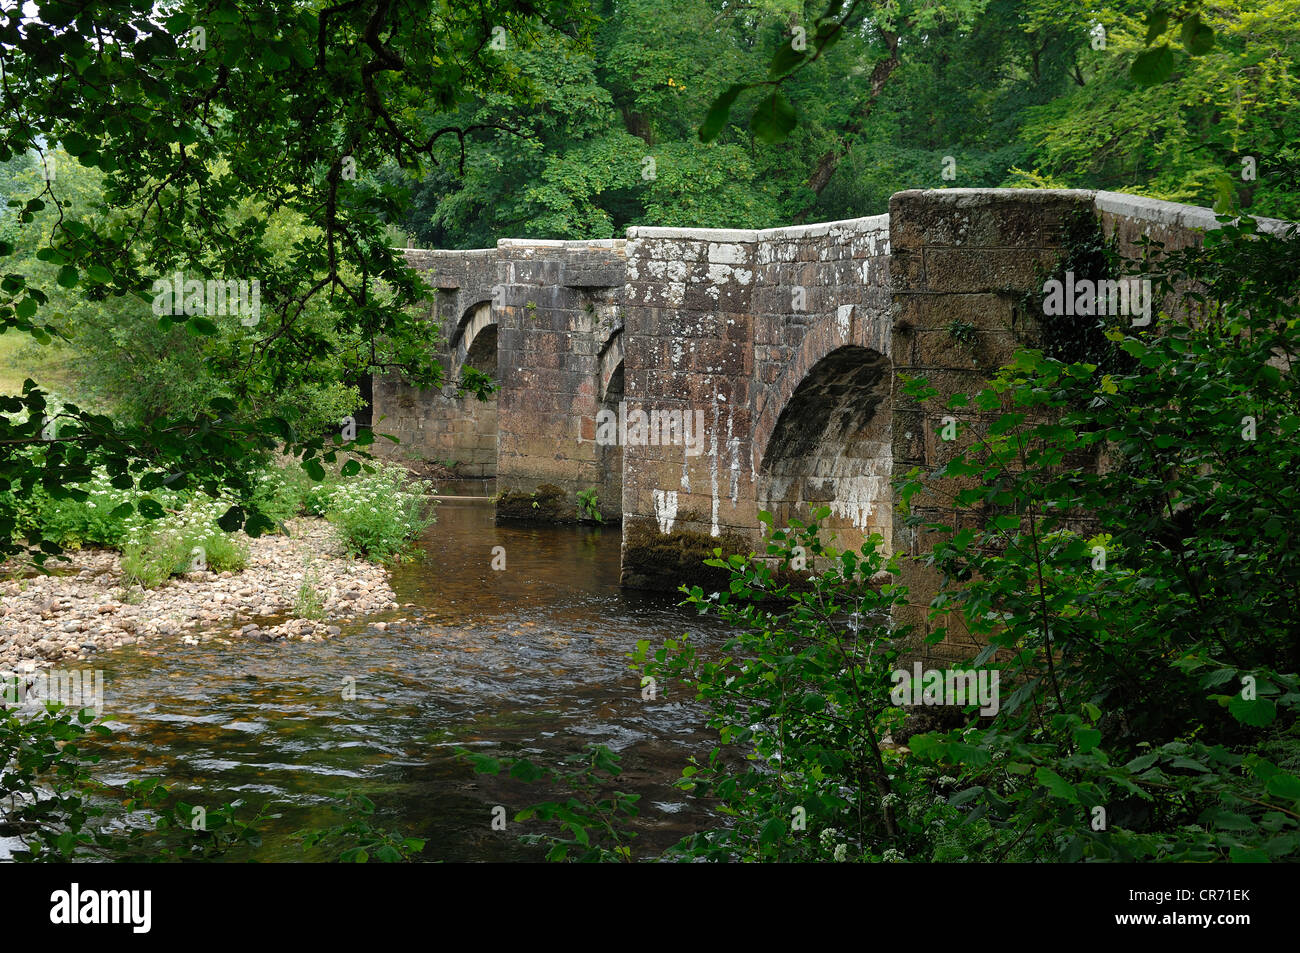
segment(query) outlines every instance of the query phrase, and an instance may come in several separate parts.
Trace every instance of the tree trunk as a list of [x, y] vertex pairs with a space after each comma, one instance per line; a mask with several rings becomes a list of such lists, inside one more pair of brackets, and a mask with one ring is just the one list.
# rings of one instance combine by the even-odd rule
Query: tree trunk
[[[889, 78], [900, 64], [898, 53], [898, 36], [884, 31], [883, 36], [889, 55], [878, 62], [873, 69], [870, 79], [870, 93], [855, 114], [851, 116], [843, 131], [838, 145], [825, 153], [818, 161], [807, 183], [815, 195], [819, 195], [829, 182], [855, 136], [860, 133], [875, 104], [879, 98]], [[802, 223], [811, 210], [807, 209], [795, 217], [795, 223]]]

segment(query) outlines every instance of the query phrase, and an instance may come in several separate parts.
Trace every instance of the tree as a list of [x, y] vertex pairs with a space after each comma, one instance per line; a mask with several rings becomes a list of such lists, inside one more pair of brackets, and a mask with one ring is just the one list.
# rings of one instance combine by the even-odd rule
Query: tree
[[[464, 139], [466, 129], [450, 125], [427, 130], [413, 119], [413, 110], [430, 102], [447, 111], [469, 91], [518, 96], [521, 86], [508, 49], [541, 26], [578, 35], [589, 17], [574, 0], [431, 4], [352, 0], [329, 6], [291, 2], [162, 3], [110, 0], [99, 4], [48, 3], [29, 19], [18, 6], [0, 13], [0, 70], [4, 74], [0, 162], [35, 152], [45, 155], [53, 143], [104, 177], [103, 200], [89, 211], [68, 208], [56, 167], [17, 212], [19, 227], [30, 227], [47, 207], [56, 218], [36, 257], [55, 266], [58, 285], [82, 288], [90, 301], [155, 300], [153, 279], [181, 270], [198, 279], [260, 281], [262, 311], [251, 335], [229, 338], [232, 397], [215, 397], [201, 411], [138, 423], [65, 407], [48, 422], [46, 396], [34, 385], [5, 398], [0, 426], [0, 491], [30, 492], [37, 484], [57, 497], [101, 465], [123, 486], [192, 485], [250, 495], [245, 459], [269, 448], [287, 447], [314, 477], [335, 460], [336, 444], [302, 433], [291, 416], [271, 413], [250, 420], [240, 409], [249, 394], [291, 387], [301, 367], [341, 337], [357, 336], [371, 345], [369, 368], [397, 368], [425, 385], [440, 382], [431, 346], [382, 362], [378, 349], [385, 338], [433, 337], [414, 307], [429, 292], [384, 240], [384, 221], [397, 218], [403, 191], [363, 176], [390, 161], [408, 168], [449, 138]], [[44, 339], [67, 335], [45, 292], [16, 270], [0, 280], [0, 330]], [[158, 315], [159, 331], [180, 327], [197, 337], [216, 337], [234, 318], [197, 313]], [[286, 249], [272, 233], [270, 217], [284, 211], [313, 226]], [[330, 335], [312, 328], [308, 309], [324, 294], [336, 300]], [[268, 522], [256, 513], [235, 505], [223, 525], [259, 533]], [[0, 552], [15, 553], [13, 513], [0, 511]], [[38, 561], [58, 549], [36, 537]], [[16, 243], [4, 240], [0, 256], [13, 258]]]

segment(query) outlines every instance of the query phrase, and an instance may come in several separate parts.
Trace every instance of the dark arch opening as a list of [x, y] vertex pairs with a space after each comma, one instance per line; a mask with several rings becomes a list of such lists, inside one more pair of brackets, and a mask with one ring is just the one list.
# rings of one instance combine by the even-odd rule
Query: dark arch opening
[[[603, 512], [608, 516], [621, 513], [623, 477], [623, 447], [618, 442], [597, 446], [597, 470], [602, 476], [602, 482], [598, 490]], [[603, 411], [611, 411], [617, 419], [620, 404], [624, 399], [624, 362], [620, 360], [611, 374], [599, 407]]]
[[481, 329], [472, 342], [466, 354], [464, 364], [482, 372], [489, 374], [495, 381], [498, 367], [498, 324], [489, 324]]
[[[494, 479], [497, 470], [498, 420], [497, 392], [493, 392], [486, 400], [480, 400], [471, 393], [451, 398], [446, 391], [443, 396], [447, 401], [439, 423], [437, 441], [447, 455], [439, 460], [449, 467], [455, 476], [470, 479]], [[472, 339], [461, 363], [461, 370], [472, 368], [483, 373], [498, 382], [498, 324], [493, 323], [482, 326]]]
[[611, 405], [616, 409], [619, 402], [624, 399], [624, 364], [621, 360], [611, 375], [606, 390], [604, 405]]
[[857, 548], [873, 532], [882, 534], [888, 546], [892, 530], [891, 362], [883, 354], [861, 346], [846, 346], [829, 353], [808, 371], [778, 418], [759, 468], [758, 506], [771, 512], [777, 527], [787, 525], [793, 517], [808, 523], [812, 510], [827, 505], [831, 510], [830, 518], [822, 523], [835, 533], [838, 546]]

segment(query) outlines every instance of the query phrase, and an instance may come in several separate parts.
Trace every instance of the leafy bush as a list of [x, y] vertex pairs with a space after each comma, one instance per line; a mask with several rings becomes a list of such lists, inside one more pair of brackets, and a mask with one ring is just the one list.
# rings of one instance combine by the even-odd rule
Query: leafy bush
[[309, 488], [313, 485], [307, 476], [300, 468], [267, 466], [259, 477], [251, 497], [251, 504], [276, 525], [281, 526], [303, 511]]
[[172, 576], [200, 569], [216, 572], [242, 570], [247, 564], [247, 547], [218, 526], [217, 521], [227, 508], [225, 502], [206, 500], [190, 502], [182, 511], [159, 520], [150, 527], [149, 531], [127, 541], [123, 550], [122, 569], [127, 581], [149, 588], [156, 586]]
[[[687, 639], [669, 641], [651, 655], [647, 642], [639, 643], [634, 657], [647, 676], [665, 685], [677, 680], [709, 706], [708, 723], [721, 740], [707, 757], [692, 759], [679, 785], [699, 797], [716, 798], [733, 823], [687, 838], [673, 852], [714, 860], [810, 860], [869, 856], [902, 837], [907, 822], [899, 810], [903, 797], [916, 794], [917, 782], [907, 776], [899, 752], [888, 740], [905, 715], [889, 698], [890, 673], [900, 652], [889, 630], [888, 611], [905, 591], [892, 583], [876, 589], [870, 579], [880, 571], [897, 572], [898, 557], [887, 559], [880, 552], [881, 537], [873, 535], [859, 551], [841, 551], [821, 542], [816, 523], [806, 527], [795, 521], [790, 529], [772, 531], [763, 561], [738, 555], [708, 561], [730, 571], [730, 586], [709, 596], [692, 586], [686, 602], [718, 615], [734, 628], [717, 661], [696, 651]], [[825, 507], [813, 515], [821, 520], [830, 514]], [[769, 513], [759, 519], [771, 526]]]
[[26, 495], [19, 513], [19, 529], [24, 532], [39, 529], [45, 537], [66, 548], [94, 545], [117, 548], [151, 521], [144, 514], [162, 515], [165, 510], [179, 509], [190, 494], [186, 492], [159, 488], [146, 492], [133, 488], [122, 489], [113, 486], [107, 473], [100, 469], [90, 481], [68, 487], [59, 491], [38, 487]]
[[326, 516], [329, 507], [330, 499], [335, 489], [336, 483], [323, 481], [319, 483], [312, 483], [303, 494], [303, 508], [309, 514], [322, 517]]
[[[1300, 542], [1290, 530], [1290, 514], [1300, 502], [1300, 384], [1292, 364], [1300, 350], [1296, 293], [1300, 278], [1294, 238], [1258, 235], [1249, 221], [1206, 234], [1205, 246], [1164, 257], [1156, 293], [1182, 293], [1188, 315], [1143, 332], [1116, 325], [1104, 327], [1105, 337], [1133, 361], [1104, 375], [1094, 363], [1062, 360], [1025, 350], [983, 392], [948, 403], [1004, 413], [928, 481], [913, 473], [900, 488], [904, 503], [923, 489], [950, 497], [968, 528], [912, 519], [945, 538], [927, 557], [947, 583], [934, 605], [989, 642], [979, 661], [1001, 654], [1016, 689], [993, 722], [961, 733], [911, 739], [914, 754], [959, 768], [963, 787], [954, 797], [997, 827], [1005, 843], [1013, 840], [1046, 859], [1277, 860], [1300, 854], [1300, 783], [1294, 771], [1300, 657]], [[918, 380], [906, 388], [918, 400], [935, 393]], [[1285, 755], [1290, 771], [1263, 752]]]
[[326, 518], [336, 527], [341, 541], [349, 553], [377, 560], [401, 559], [406, 553], [411, 540], [433, 522], [432, 504], [428, 496], [433, 490], [429, 482], [416, 479], [406, 470], [398, 466], [388, 465], [335, 484], [329, 492], [324, 506]]
[[533, 817], [559, 826], [565, 832], [559, 835], [529, 834], [520, 836], [523, 842], [531, 844], [550, 844], [546, 858], [552, 861], [599, 862], [632, 860], [631, 843], [636, 835], [626, 829], [626, 823], [638, 815], [640, 795], [606, 790], [622, 773], [618, 757], [602, 745], [589, 745], [582, 751], [564, 759], [568, 767], [557, 769], [540, 768], [521, 758], [504, 763], [488, 755], [466, 749], [457, 749], [458, 756], [472, 765], [477, 773], [495, 775], [507, 767], [512, 778], [527, 782], [544, 781], [567, 787], [574, 795], [563, 800], [537, 803], [516, 813], [515, 822], [524, 822]]

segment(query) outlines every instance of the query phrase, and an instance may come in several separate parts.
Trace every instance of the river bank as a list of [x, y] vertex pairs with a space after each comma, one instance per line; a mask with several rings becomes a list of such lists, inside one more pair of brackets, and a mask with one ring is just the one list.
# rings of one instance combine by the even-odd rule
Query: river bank
[[[119, 553], [97, 549], [72, 552], [70, 562], [49, 562], [53, 574], [0, 581], [0, 670], [18, 670], [89, 658], [99, 651], [130, 644], [170, 638], [189, 642], [216, 639], [298, 640], [309, 641], [337, 636], [342, 623], [398, 608], [385, 566], [346, 556], [331, 525], [322, 519], [302, 518], [289, 521], [290, 536], [276, 535], [244, 540], [248, 548], [248, 566], [240, 572], [197, 571], [173, 578], [154, 589], [124, 588]], [[315, 619], [293, 618], [305, 580], [311, 593]]]

